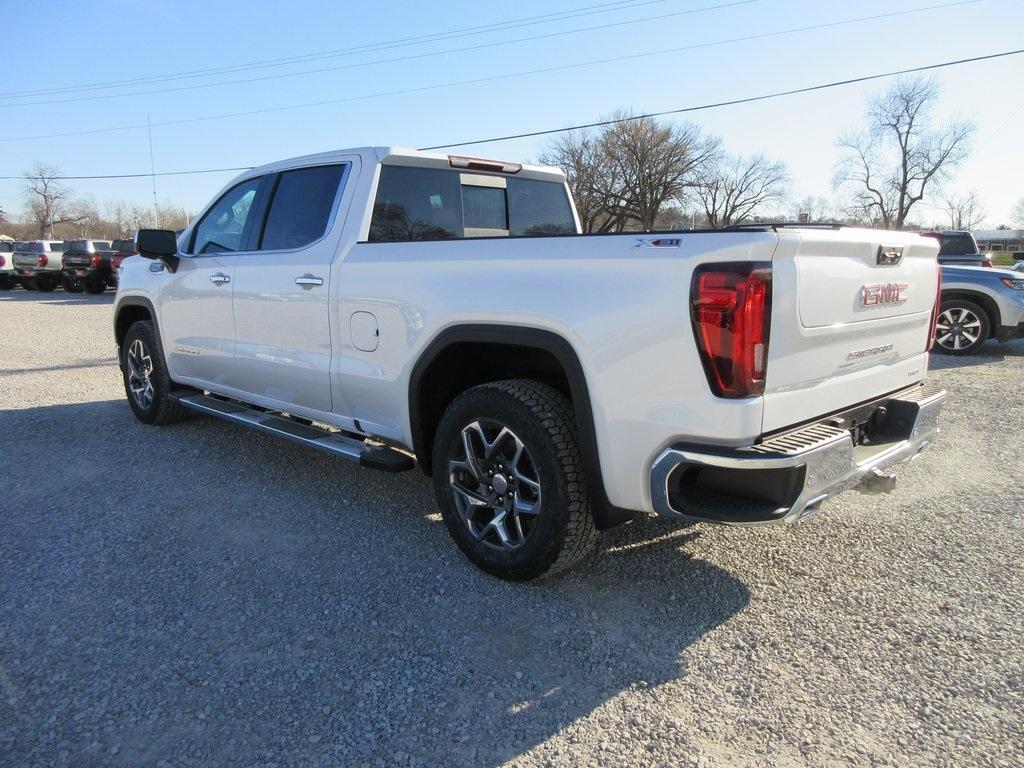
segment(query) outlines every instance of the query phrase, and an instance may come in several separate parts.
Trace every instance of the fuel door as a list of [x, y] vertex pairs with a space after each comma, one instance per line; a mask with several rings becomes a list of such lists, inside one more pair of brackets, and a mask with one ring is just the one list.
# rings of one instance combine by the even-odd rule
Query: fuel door
[[360, 311], [352, 314], [350, 320], [350, 332], [353, 344], [359, 351], [372, 352], [378, 348], [379, 338], [379, 328], [377, 319], [372, 313]]

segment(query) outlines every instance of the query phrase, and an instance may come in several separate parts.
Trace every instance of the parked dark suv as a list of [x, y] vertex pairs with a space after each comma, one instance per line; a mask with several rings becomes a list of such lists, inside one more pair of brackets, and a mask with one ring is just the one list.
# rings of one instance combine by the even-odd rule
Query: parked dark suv
[[115, 285], [111, 275], [111, 258], [113, 254], [110, 241], [81, 239], [65, 241], [63, 264], [63, 282], [65, 290], [69, 292], [79, 292], [83, 290], [93, 294], [103, 293], [109, 285]]
[[991, 257], [981, 253], [974, 237], [969, 231], [928, 231], [920, 234], [939, 240], [940, 246], [938, 257], [938, 262], [943, 265], [992, 267]]

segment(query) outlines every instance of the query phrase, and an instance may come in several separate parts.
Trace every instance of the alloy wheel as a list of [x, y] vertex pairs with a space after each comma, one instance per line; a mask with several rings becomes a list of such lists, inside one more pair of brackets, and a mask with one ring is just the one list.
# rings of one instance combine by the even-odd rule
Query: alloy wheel
[[944, 348], [957, 351], [965, 349], [977, 343], [981, 333], [982, 324], [980, 318], [971, 310], [961, 307], [953, 307], [942, 312], [938, 317], [936, 340], [938, 344]]
[[133, 398], [138, 406], [143, 409], [148, 409], [153, 402], [154, 390], [152, 379], [153, 371], [153, 364], [149, 352], [141, 339], [135, 339], [130, 346], [126, 358], [129, 371], [128, 384]]
[[459, 515], [473, 538], [496, 550], [516, 550], [524, 544], [534, 527], [541, 510], [541, 487], [536, 464], [522, 440], [507, 426], [491, 420], [476, 420], [461, 430], [459, 443], [448, 463], [449, 483]]

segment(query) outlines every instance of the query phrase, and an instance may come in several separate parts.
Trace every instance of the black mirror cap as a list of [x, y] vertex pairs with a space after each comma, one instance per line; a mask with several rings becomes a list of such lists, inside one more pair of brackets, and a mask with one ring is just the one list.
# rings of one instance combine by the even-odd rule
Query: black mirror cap
[[143, 257], [153, 259], [162, 259], [175, 256], [177, 249], [177, 239], [175, 234], [172, 230], [150, 229], [141, 229], [136, 232], [135, 241], [136, 251]]

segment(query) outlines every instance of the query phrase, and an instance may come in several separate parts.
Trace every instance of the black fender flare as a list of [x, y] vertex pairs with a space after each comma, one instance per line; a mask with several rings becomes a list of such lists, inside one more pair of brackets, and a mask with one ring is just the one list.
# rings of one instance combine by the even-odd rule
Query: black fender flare
[[121, 357], [121, 339], [118, 330], [119, 320], [125, 308], [130, 307], [140, 307], [146, 309], [154, 326], [158, 341], [161, 339], [158, 318], [155, 306], [148, 298], [141, 296], [126, 296], [118, 301], [115, 308], [113, 322], [114, 339], [118, 349], [118, 357], [119, 365], [122, 364]]
[[532, 348], [549, 353], [560, 363], [568, 382], [580, 439], [580, 451], [588, 481], [588, 490], [596, 526], [601, 530], [632, 520], [637, 512], [616, 507], [609, 501], [604, 485], [591, 401], [585, 374], [575, 349], [569, 341], [555, 332], [532, 327], [490, 324], [465, 324], [450, 327], [439, 333], [426, 347], [413, 366], [409, 382], [409, 416], [413, 447], [421, 470], [430, 475], [432, 445], [428, 445], [421, 423], [420, 394], [422, 378], [434, 360], [451, 345], [461, 343], [484, 343]]

